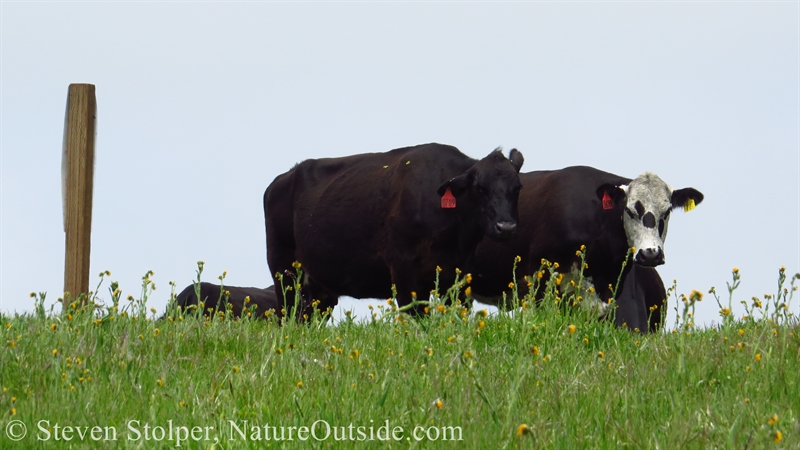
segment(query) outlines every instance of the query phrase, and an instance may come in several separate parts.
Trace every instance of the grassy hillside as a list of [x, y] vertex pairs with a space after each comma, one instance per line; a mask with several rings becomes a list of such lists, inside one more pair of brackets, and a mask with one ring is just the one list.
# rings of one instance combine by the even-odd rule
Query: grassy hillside
[[[81, 309], [71, 303], [62, 314], [45, 313], [43, 295], [33, 296], [38, 308], [34, 314], [1, 318], [4, 348], [0, 357], [0, 448], [55, 448], [68, 444], [75, 448], [410, 448], [800, 448], [800, 332], [797, 319], [787, 312], [797, 277], [787, 280], [782, 269], [778, 295], [746, 302], [751, 316], [735, 318], [728, 313], [739, 277], [735, 270], [728, 292], [717, 299], [724, 324], [716, 329], [698, 329], [690, 322], [694, 303], [704, 296], [696, 291], [685, 298], [670, 289], [670, 306], [679, 305], [679, 320], [673, 332], [641, 336], [592, 318], [588, 309], [562, 307], [576, 297], [561, 298], [553, 276], [545, 299], [537, 307], [528, 299], [509, 299], [520, 306], [514, 314], [487, 315], [443, 302], [468, 288], [466, 276], [429, 306], [425, 318], [413, 319], [398, 311], [392, 300], [374, 312], [374, 319], [360, 324], [350, 319], [329, 327], [317, 315], [306, 324], [278, 324], [275, 318], [233, 320], [222, 311], [212, 319], [177, 313], [159, 322], [145, 304], [153, 285], [146, 274], [140, 297], [126, 300], [113, 282], [108, 305]], [[712, 301], [721, 294], [711, 292], [704, 301]]]

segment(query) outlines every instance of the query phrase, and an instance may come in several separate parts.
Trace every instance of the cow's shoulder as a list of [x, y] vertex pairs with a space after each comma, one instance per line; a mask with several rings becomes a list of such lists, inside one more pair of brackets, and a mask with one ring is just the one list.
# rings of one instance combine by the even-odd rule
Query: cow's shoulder
[[588, 166], [572, 166], [563, 168], [564, 169], [536, 171], [520, 174], [520, 178], [526, 191], [526, 196], [531, 193], [535, 193], [534, 198], [549, 203], [557, 203], [567, 207], [571, 205], [581, 209], [586, 208], [589, 203], [593, 203], [597, 200], [596, 193], [599, 187], [607, 184], [616, 186], [630, 183], [631, 179], [623, 177]]
[[409, 176], [426, 177], [433, 176], [438, 179], [444, 177], [452, 177], [462, 173], [474, 164], [476, 160], [464, 154], [454, 146], [436, 143], [429, 143], [408, 147], [400, 148], [384, 153], [384, 164], [387, 168], [392, 169], [389, 173], [393, 176], [405, 177]]

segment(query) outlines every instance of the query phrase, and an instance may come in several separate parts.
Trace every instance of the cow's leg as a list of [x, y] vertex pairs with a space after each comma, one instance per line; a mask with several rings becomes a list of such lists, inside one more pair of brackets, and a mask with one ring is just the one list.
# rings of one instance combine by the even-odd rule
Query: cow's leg
[[[425, 289], [423, 293], [419, 290], [417, 269], [415, 269], [412, 260], [406, 261], [395, 261], [389, 264], [390, 271], [392, 282], [395, 286], [397, 293], [397, 306], [401, 308], [410, 305], [415, 297], [421, 300], [427, 300], [429, 295], [429, 289]], [[417, 316], [422, 314], [425, 306], [417, 305], [407, 310], [408, 314]]]
[[[276, 278], [275, 289], [276, 297], [284, 314], [293, 315], [298, 321], [304, 321], [312, 317], [314, 310], [325, 311], [330, 308], [331, 312], [338, 303], [338, 297], [327, 290], [321, 285], [315, 282], [313, 277], [305, 266], [296, 267], [296, 262], [302, 263], [297, 256], [297, 248], [292, 229], [288, 227], [281, 228], [273, 227], [272, 233], [267, 233], [267, 256], [269, 267], [273, 271], [272, 276]], [[283, 283], [283, 289], [296, 284], [300, 286], [300, 297], [296, 296], [294, 290], [286, 292], [285, 298], [281, 287]], [[297, 279], [298, 273], [302, 273], [302, 279]], [[282, 283], [278, 279], [282, 277]]]
[[303, 307], [298, 316], [298, 320], [305, 321], [309, 320], [313, 315], [316, 310], [321, 314], [325, 313], [322, 320], [327, 321], [331, 316], [335, 307], [338, 303], [338, 296], [331, 293], [312, 281], [310, 277], [306, 277], [306, 282], [303, 287], [303, 298], [304, 302]]
[[[268, 259], [269, 266], [274, 283], [275, 294], [279, 304], [284, 305], [284, 294], [282, 287], [293, 285], [295, 273], [291, 263], [295, 260], [293, 248], [290, 252], [280, 248], [277, 245], [270, 248]], [[291, 292], [286, 292], [286, 302], [291, 299]]]
[[[314, 281], [312, 276], [307, 273], [304, 273], [299, 283], [300, 287], [300, 292], [298, 296], [294, 289], [287, 291], [284, 304], [284, 296], [279, 293], [278, 298], [287, 315], [294, 315], [297, 321], [304, 322], [312, 318], [315, 311], [332, 313], [333, 309], [338, 303], [338, 296], [332, 294], [319, 284]], [[288, 276], [284, 278], [284, 285], [287, 286], [293, 284], [295, 279]], [[323, 318], [326, 320], [330, 317], [330, 313]], [[280, 286], [275, 288], [280, 290]]]

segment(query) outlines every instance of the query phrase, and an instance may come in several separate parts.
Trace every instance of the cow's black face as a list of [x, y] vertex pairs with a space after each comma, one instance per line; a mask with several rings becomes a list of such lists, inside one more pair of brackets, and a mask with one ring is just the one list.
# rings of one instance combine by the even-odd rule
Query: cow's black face
[[518, 197], [522, 186], [518, 173], [524, 161], [522, 154], [514, 148], [506, 159], [498, 149], [476, 163], [467, 172], [444, 183], [438, 190], [441, 196], [449, 186], [456, 198], [467, 196], [470, 204], [474, 205], [473, 214], [486, 235], [495, 240], [506, 240], [511, 238], [515, 235], [518, 218]]
[[476, 172], [472, 185], [469, 190], [469, 195], [478, 207], [476, 212], [478, 221], [484, 230], [485, 234], [494, 240], [506, 240], [511, 238], [515, 235], [518, 221], [518, 197], [522, 186], [517, 173], [504, 170], [486, 170]]

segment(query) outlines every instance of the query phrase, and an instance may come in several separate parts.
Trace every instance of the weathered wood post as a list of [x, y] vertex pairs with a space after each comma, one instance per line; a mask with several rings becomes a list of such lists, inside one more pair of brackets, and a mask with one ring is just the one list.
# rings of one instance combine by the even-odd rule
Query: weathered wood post
[[[70, 84], [68, 94], [66, 110], [62, 158], [62, 192], [64, 223], [64, 230], [66, 235], [65, 252], [64, 305], [77, 300], [81, 294], [89, 293], [90, 248], [94, 163], [95, 156], [94, 149], [96, 130], [96, 105], [95, 86], [91, 84]], [[88, 298], [84, 297], [82, 302], [88, 302]]]

